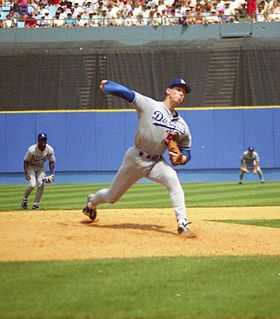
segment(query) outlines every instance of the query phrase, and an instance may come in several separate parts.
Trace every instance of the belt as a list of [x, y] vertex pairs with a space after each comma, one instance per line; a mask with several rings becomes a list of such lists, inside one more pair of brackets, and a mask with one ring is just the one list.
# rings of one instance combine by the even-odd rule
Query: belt
[[148, 160], [157, 161], [161, 159], [161, 155], [151, 155], [145, 152], [140, 150], [139, 152], [139, 156], [143, 158]]

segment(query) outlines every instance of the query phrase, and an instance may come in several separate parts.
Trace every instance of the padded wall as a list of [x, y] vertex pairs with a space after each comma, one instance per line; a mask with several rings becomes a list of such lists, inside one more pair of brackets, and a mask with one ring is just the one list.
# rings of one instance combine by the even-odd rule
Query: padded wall
[[[36, 141], [37, 132], [46, 131], [49, 137], [49, 143], [55, 148], [57, 159], [57, 171], [105, 171], [116, 170], [119, 166], [126, 149], [133, 144], [135, 130], [137, 123], [137, 115], [135, 111], [125, 112], [85, 112], [63, 113], [34, 113], [0, 114], [0, 172], [17, 172], [22, 171], [24, 154], [28, 147]], [[189, 165], [177, 169], [217, 169], [238, 168], [240, 155], [249, 145], [254, 145], [261, 156], [262, 166], [268, 168], [280, 167], [280, 109], [242, 109], [234, 110], [185, 110], [180, 112], [189, 125], [193, 136], [192, 159]]]

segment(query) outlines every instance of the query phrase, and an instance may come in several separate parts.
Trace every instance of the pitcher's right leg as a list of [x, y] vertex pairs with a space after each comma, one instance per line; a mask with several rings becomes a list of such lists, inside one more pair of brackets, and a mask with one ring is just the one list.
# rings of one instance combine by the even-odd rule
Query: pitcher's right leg
[[119, 200], [124, 193], [136, 182], [143, 177], [143, 171], [136, 168], [132, 160], [129, 156], [129, 152], [127, 152], [122, 164], [117, 173], [114, 179], [110, 188], [108, 189], [102, 189], [94, 193], [88, 195], [86, 207], [83, 209], [83, 213], [85, 214], [92, 220], [96, 219], [97, 212], [96, 211], [96, 206], [103, 203], [110, 203], [112, 204]]

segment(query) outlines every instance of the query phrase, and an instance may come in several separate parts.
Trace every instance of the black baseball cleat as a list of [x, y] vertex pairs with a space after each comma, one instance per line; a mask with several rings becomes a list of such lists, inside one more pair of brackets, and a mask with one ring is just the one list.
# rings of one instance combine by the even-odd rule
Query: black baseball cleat
[[82, 212], [92, 220], [90, 221], [94, 221], [96, 219], [97, 215], [97, 211], [95, 207], [91, 208], [90, 209], [87, 205], [86, 208], [85, 206]]
[[190, 230], [190, 228], [188, 228], [178, 227], [177, 232], [178, 230], [178, 234], [180, 237], [187, 238], [195, 238], [197, 237], [195, 233]]
[[38, 209], [40, 208], [39, 204], [33, 204], [32, 208], [33, 210]]
[[28, 209], [28, 203], [27, 199], [23, 199], [21, 204], [21, 208], [24, 209]]
[[178, 234], [180, 237], [189, 238], [195, 238], [197, 237], [195, 233], [192, 232], [188, 226], [188, 225], [192, 223], [191, 222], [188, 222], [184, 223], [178, 223], [178, 227], [177, 230]]

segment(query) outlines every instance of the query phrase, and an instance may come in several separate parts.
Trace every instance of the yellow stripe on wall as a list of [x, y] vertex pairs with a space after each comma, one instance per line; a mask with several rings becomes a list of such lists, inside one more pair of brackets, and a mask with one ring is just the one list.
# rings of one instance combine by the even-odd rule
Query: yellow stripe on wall
[[[116, 112], [135, 112], [135, 109], [81, 109], [76, 109], [70, 110], [64, 109], [60, 109], [58, 110], [37, 110], [15, 111], [0, 111], [0, 114], [20, 114], [41, 113], [82, 113], [89, 112], [98, 113], [105, 112], [103, 113], [109, 112], [107, 113]], [[191, 111], [200, 110], [225, 110], [246, 109], [280, 109], [280, 106], [266, 105], [262, 106], [230, 106], [204, 107], [179, 107], [176, 109], [181, 110], [193, 110]]]

